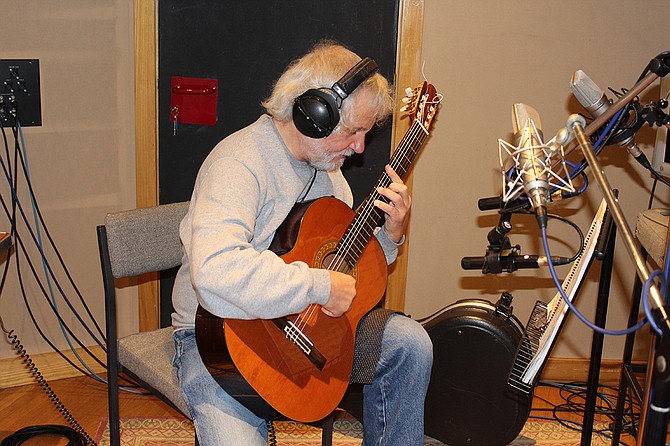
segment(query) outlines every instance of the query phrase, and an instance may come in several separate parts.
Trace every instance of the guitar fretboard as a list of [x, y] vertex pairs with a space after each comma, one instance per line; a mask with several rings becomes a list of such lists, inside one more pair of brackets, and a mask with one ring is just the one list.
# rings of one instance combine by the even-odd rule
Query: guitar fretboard
[[[377, 192], [378, 188], [388, 187], [392, 182], [387, 173], [383, 172], [379, 177], [370, 193], [359, 206], [351, 223], [336, 248], [338, 255], [351, 267], [357, 263], [365, 247], [373, 235], [376, 227], [381, 223], [383, 212], [374, 205], [375, 200], [381, 200], [388, 202], [386, 198]], [[423, 144], [429, 133], [419, 120], [415, 120], [391, 158], [389, 164], [400, 177], [404, 179], [412, 164], [415, 160]]]

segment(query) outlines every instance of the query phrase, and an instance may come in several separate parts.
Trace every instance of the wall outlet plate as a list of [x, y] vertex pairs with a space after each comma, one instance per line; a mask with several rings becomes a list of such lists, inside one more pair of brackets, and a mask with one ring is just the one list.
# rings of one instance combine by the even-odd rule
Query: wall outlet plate
[[18, 123], [22, 126], [42, 126], [39, 64], [39, 59], [0, 59], [0, 122], [5, 127], [14, 127]]

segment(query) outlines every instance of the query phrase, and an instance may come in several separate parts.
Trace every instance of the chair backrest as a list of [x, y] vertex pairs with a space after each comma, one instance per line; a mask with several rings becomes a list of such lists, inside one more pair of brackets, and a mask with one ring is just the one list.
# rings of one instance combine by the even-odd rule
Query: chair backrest
[[187, 212], [190, 202], [180, 202], [107, 214], [105, 221], [110, 264], [114, 278], [128, 277], [150, 272], [165, 270], [180, 265], [183, 254], [179, 236], [179, 224]]
[[[118, 383], [118, 374], [120, 369], [118, 343], [117, 343], [115, 279], [170, 269], [181, 264], [183, 252], [179, 236], [179, 226], [189, 207], [189, 202], [180, 202], [107, 214], [104, 224], [97, 227], [99, 249], [104, 283], [107, 343], [108, 395], [110, 446], [120, 446]], [[159, 373], [147, 370], [146, 364], [136, 365], [143, 372], [136, 372], [136, 376], [145, 384], [149, 384], [147, 388], [177, 409], [184, 411], [185, 403], [170, 399], [170, 389], [178, 388], [175, 371], [169, 366], [173, 352], [166, 354], [171, 345], [172, 336], [164, 337], [160, 345], [151, 344], [163, 353], [162, 360], [166, 367], [159, 367]], [[154, 352], [151, 363], [156, 362], [158, 353]], [[150, 334], [166, 332], [163, 330], [153, 330]]]

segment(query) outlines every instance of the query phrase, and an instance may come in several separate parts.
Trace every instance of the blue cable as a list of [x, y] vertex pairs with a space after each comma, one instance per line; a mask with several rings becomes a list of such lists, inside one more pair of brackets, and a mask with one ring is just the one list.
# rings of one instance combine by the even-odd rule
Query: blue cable
[[[579, 195], [586, 191], [587, 188], [589, 183], [588, 176], [584, 173], [586, 172], [580, 172], [580, 174], [583, 178], [583, 182], [582, 186], [578, 192], [577, 194]], [[568, 161], [566, 161], [566, 165], [572, 167], [575, 171], [577, 166], [573, 163]]]
[[[546, 255], [550, 272], [556, 287], [569, 308], [580, 320], [592, 330], [602, 334], [617, 336], [626, 335], [635, 332], [644, 326], [648, 320], [651, 320], [649, 313], [645, 313], [647, 317], [635, 325], [626, 329], [617, 331], [605, 329], [598, 326], [589, 321], [574, 305], [568, 298], [556, 274], [555, 268], [551, 259], [546, 230], [546, 226], [541, 228], [542, 236], [542, 240]], [[654, 273], [645, 283], [645, 288], [647, 292], [651, 285], [653, 278], [658, 275]], [[646, 301], [648, 297], [646, 293], [643, 293], [643, 301]]]
[[[617, 121], [623, 111], [623, 108], [617, 112], [609, 121], [607, 126], [593, 146], [594, 152], [602, 144], [605, 138], [609, 133], [614, 125]], [[584, 165], [585, 161], [583, 159], [570, 173], [570, 177], [572, 178], [575, 172]]]
[[[16, 202], [27, 228], [41, 255], [42, 264], [44, 269], [51, 301], [55, 311], [58, 313], [58, 308], [52, 286], [51, 277], [53, 277], [56, 285], [71, 310], [76, 314], [76, 312], [65, 296], [65, 292], [56, 280], [53, 272], [46, 258], [44, 250], [34, 194], [30, 192], [31, 203], [35, 225], [35, 233], [28, 223], [28, 219], [24, 212], [18, 197], [18, 193], [14, 190], [11, 180], [11, 174], [9, 174], [4, 162], [0, 157], [0, 163], [7, 179], [12, 193], [16, 200]], [[72, 352], [79, 361], [81, 365], [89, 371], [91, 377], [102, 383], [108, 383], [105, 379], [93, 371], [90, 367], [77, 352], [72, 343], [64, 327], [61, 319], [57, 318], [62, 333], [66, 341]], [[26, 178], [30, 181], [30, 175], [26, 148], [20, 123], [16, 121], [21, 147], [23, 152], [23, 156]], [[78, 315], [78, 319], [95, 342], [102, 346], [102, 344], [90, 330]], [[119, 388], [131, 393], [144, 394], [144, 392], [138, 391], [124, 387]]]
[[[101, 382], [105, 383], [106, 381], [94, 371], [90, 367], [83, 359], [76, 350], [64, 327], [63, 322], [57, 317], [58, 323], [62, 333], [70, 349], [81, 365], [88, 370], [92, 377]], [[44, 250], [39, 220], [37, 214], [37, 209], [35, 197], [31, 190], [30, 196], [36, 235], [37, 237], [37, 243], [40, 251]], [[51, 301], [56, 311], [58, 312], [58, 304], [53, 290], [51, 276], [48, 271], [49, 270], [45, 256], [42, 256], [41, 258], [46, 281]], [[17, 119], [16, 123], [22, 151], [26, 177], [30, 182], [30, 174], [28, 158], [25, 142], [23, 136], [22, 127]]]

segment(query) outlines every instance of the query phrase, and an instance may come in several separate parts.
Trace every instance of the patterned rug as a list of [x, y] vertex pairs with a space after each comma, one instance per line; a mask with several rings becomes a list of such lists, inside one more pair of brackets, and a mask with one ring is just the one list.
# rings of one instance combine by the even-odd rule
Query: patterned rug
[[[172, 418], [165, 419], [157, 418], [127, 418], [121, 420], [121, 446], [191, 446], [194, 442], [194, 434], [191, 422]], [[510, 446], [535, 445], [567, 446], [580, 445], [581, 433], [565, 427], [558, 422], [529, 420], [522, 430], [519, 436]], [[276, 446], [317, 446], [321, 444], [321, 429], [293, 422], [275, 422]], [[355, 419], [346, 416], [337, 418], [334, 423], [333, 446], [360, 446], [362, 439], [362, 426]], [[94, 439], [99, 446], [109, 446], [109, 435], [107, 419], [102, 420]], [[444, 446], [444, 443], [426, 436], [424, 446]], [[592, 445], [609, 445], [610, 441], [594, 435]], [[607, 428], [606, 424], [595, 423], [594, 431]]]

